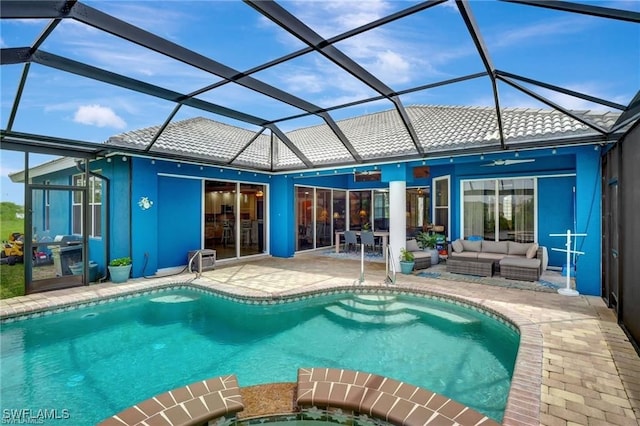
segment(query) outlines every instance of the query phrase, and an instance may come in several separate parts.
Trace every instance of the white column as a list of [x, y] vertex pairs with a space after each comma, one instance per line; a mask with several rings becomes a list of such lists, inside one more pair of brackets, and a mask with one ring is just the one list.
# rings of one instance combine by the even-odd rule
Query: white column
[[405, 247], [406, 243], [406, 181], [391, 181], [389, 184], [389, 217], [390, 221], [389, 228], [389, 243], [391, 250], [396, 271], [399, 271], [399, 263], [400, 249]]

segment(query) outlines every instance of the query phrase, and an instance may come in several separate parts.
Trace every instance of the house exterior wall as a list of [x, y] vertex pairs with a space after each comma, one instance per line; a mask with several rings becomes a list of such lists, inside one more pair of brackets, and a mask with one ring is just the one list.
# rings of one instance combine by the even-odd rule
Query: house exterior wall
[[[481, 159], [479, 155], [428, 160], [429, 175], [415, 179], [412, 168], [424, 166], [423, 160], [404, 163], [372, 164], [326, 170], [271, 175], [247, 171], [179, 163], [170, 161], [117, 156], [92, 162], [91, 170], [98, 170], [110, 180], [108, 205], [111, 224], [109, 249], [105, 247], [104, 238], [90, 241], [90, 257], [104, 268], [108, 259], [130, 255], [133, 260], [132, 275], [136, 277], [153, 275], [160, 269], [185, 265], [187, 252], [203, 247], [203, 180], [220, 180], [232, 182], [257, 183], [266, 185], [265, 198], [268, 254], [279, 257], [292, 257], [295, 253], [295, 185], [350, 190], [388, 188], [390, 180], [404, 180], [407, 187], [431, 187], [435, 178], [449, 175], [451, 191], [449, 199], [450, 223], [447, 233], [451, 240], [462, 235], [461, 210], [463, 180], [528, 177], [537, 178], [537, 237], [540, 244], [548, 247], [552, 266], [562, 266], [563, 256], [550, 252], [552, 247], [563, 247], [565, 242], [549, 237], [549, 233], [563, 233], [568, 229], [589, 235], [578, 242], [577, 249], [586, 253], [579, 257], [576, 282], [582, 294], [600, 294], [600, 272], [601, 234], [599, 217], [601, 213], [600, 152], [591, 146], [559, 148], [552, 154], [550, 148], [522, 153], [519, 158], [532, 158], [536, 161], [505, 166], [487, 167], [492, 158], [503, 158], [514, 153], [494, 154]], [[354, 182], [353, 171], [382, 170], [381, 182]], [[69, 170], [45, 178], [67, 180], [78, 170]], [[137, 204], [144, 197], [153, 202], [150, 208], [144, 209]], [[67, 201], [66, 223], [68, 228], [70, 207]]]
[[294, 183], [294, 179], [287, 175], [276, 175], [272, 177], [269, 194], [270, 234], [269, 242], [270, 246], [270, 252], [273, 256], [280, 257], [292, 257], [295, 250], [295, 235], [294, 230], [295, 226]]

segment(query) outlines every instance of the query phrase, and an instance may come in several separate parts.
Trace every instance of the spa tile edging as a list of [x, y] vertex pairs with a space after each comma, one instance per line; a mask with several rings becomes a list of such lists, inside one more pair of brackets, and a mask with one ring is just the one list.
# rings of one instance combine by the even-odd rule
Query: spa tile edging
[[141, 402], [101, 422], [98, 426], [115, 426], [156, 425], [160, 424], [173, 426], [184, 425], [200, 425], [223, 417], [227, 420], [238, 412], [243, 410], [244, 406], [235, 374], [213, 378], [193, 383], [184, 387], [174, 389]]
[[377, 375], [359, 371], [327, 368], [299, 368], [298, 373], [298, 384], [296, 402], [299, 407], [307, 407], [338, 408], [384, 420], [396, 426], [414, 426], [447, 424], [465, 426], [497, 426], [498, 423], [484, 415], [442, 395], [403, 382]]

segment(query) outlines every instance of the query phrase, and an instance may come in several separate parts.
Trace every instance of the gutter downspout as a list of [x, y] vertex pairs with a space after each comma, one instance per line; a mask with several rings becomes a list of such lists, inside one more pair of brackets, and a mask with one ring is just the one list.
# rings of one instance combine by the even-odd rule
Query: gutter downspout
[[[109, 202], [110, 186], [110, 179], [105, 176], [89, 170], [89, 175], [100, 179], [104, 182], [104, 186], [102, 194], [103, 199], [106, 206], [106, 212], [104, 224], [105, 228], [103, 234], [103, 241], [105, 242], [104, 257], [104, 274], [98, 280], [99, 284], [107, 279], [108, 264], [110, 253], [110, 206]], [[76, 159], [76, 168], [83, 173], [86, 171], [81, 167], [82, 162]]]

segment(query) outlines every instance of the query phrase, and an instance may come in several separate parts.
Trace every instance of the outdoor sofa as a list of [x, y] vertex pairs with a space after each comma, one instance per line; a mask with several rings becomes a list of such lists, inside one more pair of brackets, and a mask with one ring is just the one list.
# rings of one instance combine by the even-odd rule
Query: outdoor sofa
[[548, 265], [548, 255], [546, 247], [540, 246], [536, 243], [522, 243], [510, 241], [502, 241], [498, 242], [483, 240], [472, 241], [463, 239], [459, 239], [452, 242], [449, 246], [447, 265], [447, 271], [457, 273], [476, 275], [491, 276], [498, 271], [501, 277], [509, 279], [529, 281], [537, 281]]
[[430, 268], [431, 264], [431, 251], [426, 251], [420, 248], [415, 238], [411, 238], [406, 241], [406, 250], [410, 252], [414, 255], [414, 262], [415, 260], [414, 270]]

